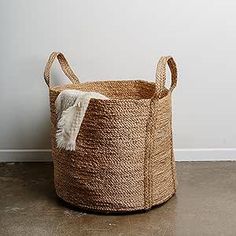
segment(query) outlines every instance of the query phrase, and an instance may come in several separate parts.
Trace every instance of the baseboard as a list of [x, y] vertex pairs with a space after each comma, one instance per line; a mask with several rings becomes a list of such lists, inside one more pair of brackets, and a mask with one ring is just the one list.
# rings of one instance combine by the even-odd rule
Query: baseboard
[[175, 157], [177, 161], [236, 161], [236, 148], [206, 148], [202, 149], [198, 148], [200, 149], [175, 149]]
[[[236, 161], [236, 148], [210, 148], [206, 149], [175, 149], [175, 155], [176, 161]], [[51, 150], [49, 149], [0, 149], [0, 162], [46, 162], [51, 161]]]
[[49, 149], [0, 149], [0, 162], [46, 162], [51, 161], [51, 150]]

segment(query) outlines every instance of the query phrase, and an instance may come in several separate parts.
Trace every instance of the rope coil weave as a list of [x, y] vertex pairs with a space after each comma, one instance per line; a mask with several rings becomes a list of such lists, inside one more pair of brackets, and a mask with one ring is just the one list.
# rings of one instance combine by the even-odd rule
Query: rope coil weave
[[[115, 81], [102, 81], [81, 83], [70, 67], [62, 53], [52, 52], [45, 67], [44, 78], [49, 88], [50, 99], [52, 156], [54, 165], [54, 181], [57, 195], [68, 203], [85, 209], [106, 212], [117, 212], [143, 210], [162, 203], [166, 201], [176, 193], [176, 179], [175, 162], [173, 154], [171, 94], [177, 84], [177, 70], [173, 57], [161, 57], [157, 65], [156, 78], [155, 83], [139, 80]], [[56, 136], [57, 122], [55, 101], [60, 92], [65, 89], [78, 89], [82, 91], [91, 91], [98, 92], [110, 98], [109, 100], [91, 99], [80, 129], [76, 142], [76, 151], [68, 151], [56, 148]], [[57, 57], [63, 71], [72, 83], [55, 87], [50, 86], [51, 77], [50, 72], [53, 62]], [[171, 85], [169, 89], [165, 88], [166, 76], [166, 64], [171, 70]]]

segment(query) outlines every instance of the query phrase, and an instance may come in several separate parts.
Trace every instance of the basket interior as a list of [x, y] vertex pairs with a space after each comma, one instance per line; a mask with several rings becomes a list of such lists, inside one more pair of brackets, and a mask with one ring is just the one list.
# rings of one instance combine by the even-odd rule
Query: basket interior
[[[77, 89], [83, 91], [91, 91], [98, 92], [106, 96], [111, 99], [133, 99], [137, 100], [144, 99], [149, 99], [154, 95], [155, 89], [155, 83], [139, 80], [128, 80], [124, 81], [120, 80], [122, 81], [101, 81], [91, 82], [76, 84], [69, 84], [58, 86], [51, 88], [51, 90], [55, 91], [60, 92], [65, 89]], [[165, 93], [162, 97], [165, 96], [165, 95], [167, 91]]]

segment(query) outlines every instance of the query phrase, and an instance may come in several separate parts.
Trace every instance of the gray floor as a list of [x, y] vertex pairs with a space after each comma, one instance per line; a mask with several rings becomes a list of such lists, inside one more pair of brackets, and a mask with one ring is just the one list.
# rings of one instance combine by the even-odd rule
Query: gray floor
[[70, 209], [57, 199], [53, 186], [53, 171], [51, 163], [0, 164], [0, 235], [20, 236], [57, 235], [97, 235], [121, 235], [178, 235], [182, 236], [187, 235], [191, 236], [198, 235], [236, 235], [236, 162], [183, 162], [177, 164], [178, 178], [179, 185], [177, 195], [175, 196], [165, 204], [146, 213], [123, 215], [116, 215], [110, 216], [104, 215], [88, 214]]

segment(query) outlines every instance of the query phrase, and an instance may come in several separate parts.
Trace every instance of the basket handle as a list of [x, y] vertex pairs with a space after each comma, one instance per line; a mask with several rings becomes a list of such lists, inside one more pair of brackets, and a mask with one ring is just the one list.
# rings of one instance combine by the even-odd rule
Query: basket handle
[[162, 57], [161, 57], [157, 65], [156, 74], [156, 82], [155, 80], [156, 86], [156, 90], [154, 96], [154, 97], [158, 98], [162, 95], [164, 88], [165, 90], [166, 74], [166, 67], [167, 63], [171, 72], [171, 85], [169, 89], [170, 94], [173, 91], [177, 84], [177, 67], [173, 57], [169, 56], [164, 56]]
[[49, 88], [50, 88], [51, 73], [51, 69], [52, 65], [56, 58], [59, 62], [62, 70], [67, 77], [69, 78], [72, 83], [80, 83], [79, 79], [75, 74], [69, 65], [69, 64], [64, 55], [60, 52], [52, 52], [49, 57], [45, 67], [44, 74], [44, 79]]

